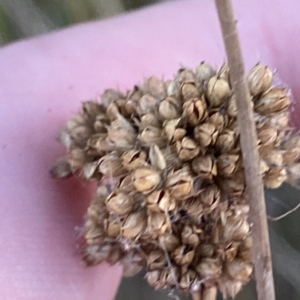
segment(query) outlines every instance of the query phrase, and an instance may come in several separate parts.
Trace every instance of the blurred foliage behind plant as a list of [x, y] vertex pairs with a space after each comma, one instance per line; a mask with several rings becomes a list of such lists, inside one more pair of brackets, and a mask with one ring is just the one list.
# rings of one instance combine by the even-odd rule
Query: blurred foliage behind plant
[[161, 0], [0, 0], [0, 45], [2, 45], [19, 39], [44, 33], [52, 30], [57, 29], [77, 23], [112, 16], [120, 13], [123, 11], [137, 8], [160, 1]]

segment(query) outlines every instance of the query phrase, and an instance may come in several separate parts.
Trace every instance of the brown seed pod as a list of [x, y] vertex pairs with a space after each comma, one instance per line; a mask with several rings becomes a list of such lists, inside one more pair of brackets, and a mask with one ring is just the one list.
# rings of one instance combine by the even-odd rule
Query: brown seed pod
[[182, 245], [175, 249], [176, 250], [172, 253], [172, 257], [177, 264], [180, 265], [187, 265], [191, 264], [194, 258], [195, 254], [195, 250], [192, 246], [188, 245]]
[[254, 96], [258, 96], [262, 94], [267, 91], [270, 87], [273, 79], [273, 74], [270, 68], [259, 63], [251, 69], [248, 75], [248, 84], [250, 93]]
[[200, 94], [194, 81], [187, 81], [189, 82], [184, 82], [181, 87], [180, 91], [183, 101], [187, 101], [188, 99], [197, 98], [201, 95]]
[[106, 107], [108, 107], [110, 103], [114, 102], [119, 99], [124, 99], [124, 95], [123, 95], [118, 91], [114, 89], [106, 89], [101, 96], [101, 104], [102, 104]]
[[174, 198], [172, 198], [167, 190], [159, 190], [153, 192], [147, 196], [147, 205], [148, 209], [149, 209], [156, 212], [166, 212], [175, 210], [176, 206], [176, 203]]
[[217, 131], [221, 132], [227, 124], [228, 120], [228, 117], [226, 115], [222, 114], [218, 111], [216, 112], [215, 112], [210, 116], [207, 118], [207, 122], [213, 124], [215, 127]]
[[172, 233], [165, 232], [167, 233], [160, 234], [158, 237], [158, 242], [160, 247], [170, 253], [171, 252], [173, 252], [179, 245], [180, 241], [178, 237]]
[[212, 77], [216, 75], [216, 72], [210, 64], [204, 61], [203, 60], [196, 68], [195, 75], [198, 81], [203, 82], [207, 81]]
[[196, 232], [198, 231], [194, 229], [196, 228], [188, 225], [185, 225], [181, 233], [181, 239], [184, 244], [190, 245], [194, 248], [196, 248], [198, 245], [200, 241], [199, 232]]
[[195, 140], [199, 143], [200, 146], [205, 147], [209, 146], [210, 145], [214, 145], [218, 136], [218, 132], [213, 124], [209, 123], [204, 123], [200, 125], [199, 125], [194, 128], [194, 136]]
[[131, 250], [125, 254], [121, 261], [121, 263], [123, 267], [123, 276], [128, 277], [133, 276], [140, 272], [146, 264], [145, 259], [141, 257], [141, 255], [136, 251]]
[[225, 100], [230, 94], [230, 87], [228, 81], [223, 79], [218, 76], [214, 76], [209, 79], [206, 92], [206, 96], [211, 107], [219, 107], [223, 104]]
[[203, 121], [204, 121], [207, 116], [207, 107], [205, 102], [203, 98], [196, 98], [188, 100], [187, 101], [183, 103], [183, 112], [182, 116], [186, 118], [189, 125], [194, 126], [201, 123]]
[[145, 194], [149, 193], [155, 189], [160, 183], [161, 179], [160, 173], [155, 169], [151, 167], [138, 167], [132, 174], [132, 178], [134, 186], [138, 192], [144, 193]]
[[198, 265], [197, 264], [196, 270], [199, 275], [201, 279], [216, 279], [220, 276], [221, 272], [221, 268], [220, 263], [218, 260], [219, 259], [209, 258], [203, 258]]
[[291, 100], [284, 89], [273, 87], [275, 88], [271, 88], [260, 97], [255, 104], [255, 108], [254, 106], [255, 111], [263, 115], [270, 115], [274, 113], [279, 113], [283, 112], [287, 110], [291, 102]]
[[179, 284], [180, 288], [184, 291], [191, 291], [195, 292], [200, 289], [200, 287], [199, 285], [196, 289], [196, 284], [198, 283], [199, 279], [196, 272], [195, 271], [191, 269], [187, 269], [187, 271], [182, 274], [180, 280]]
[[152, 113], [157, 109], [155, 108], [159, 105], [160, 101], [159, 99], [149, 94], [144, 94], [140, 99], [138, 103], [138, 106], [136, 106], [138, 113], [143, 115], [145, 114]]
[[113, 247], [109, 244], [105, 244], [101, 245], [90, 245], [85, 248], [83, 255], [83, 259], [88, 266], [96, 265], [101, 263], [106, 260], [107, 260], [111, 252], [112, 248]]
[[164, 170], [165, 169], [167, 165], [166, 160], [162, 152], [158, 146], [156, 145], [152, 146], [151, 145], [149, 152], [149, 157], [151, 165], [156, 168], [160, 170]]
[[187, 161], [191, 160], [199, 154], [200, 150], [200, 149], [194, 140], [190, 138], [186, 137], [184, 137], [181, 141], [177, 141], [176, 143], [176, 147], [179, 159], [180, 159], [183, 161]]
[[244, 282], [233, 280], [228, 275], [224, 274], [218, 282], [218, 286], [224, 298], [225, 299], [229, 297], [235, 298], [235, 297], [242, 288]]
[[226, 129], [221, 133], [220, 133], [216, 141], [215, 146], [218, 152], [219, 151], [221, 153], [229, 153], [234, 150], [237, 144], [238, 140], [238, 139], [235, 132], [232, 130]]
[[145, 230], [147, 226], [146, 210], [140, 210], [129, 214], [125, 220], [122, 226], [122, 234], [125, 238], [132, 239], [138, 238]]
[[124, 152], [121, 158], [122, 158], [122, 164], [123, 166], [126, 170], [131, 171], [139, 167], [142, 167], [147, 165], [146, 161], [147, 159], [147, 155], [145, 151], [139, 150], [133, 150], [135, 149]]
[[109, 176], [111, 177], [123, 175], [127, 173], [127, 170], [124, 169], [122, 165], [122, 160], [116, 152], [109, 152], [111, 153], [107, 154], [100, 159], [97, 163], [99, 172], [105, 176]]
[[148, 78], [144, 81], [143, 90], [145, 94], [148, 93], [157, 98], [161, 100], [165, 98], [167, 95], [167, 90], [166, 83], [162, 80], [154, 76]]
[[182, 140], [185, 136], [186, 135], [185, 123], [183, 118], [179, 118], [173, 120], [165, 121], [163, 125], [164, 129], [164, 132], [169, 142], [174, 143], [174, 142]]
[[234, 172], [235, 172], [241, 168], [241, 163], [239, 163], [240, 156], [239, 155], [231, 154], [221, 154], [217, 159], [217, 171], [220, 176], [227, 177], [232, 176]]
[[141, 132], [142, 131], [146, 128], [148, 127], [152, 127], [161, 128], [161, 123], [158, 118], [154, 113], [146, 113], [146, 114], [141, 116], [139, 124], [139, 128]]
[[134, 198], [130, 195], [126, 193], [119, 191], [114, 191], [107, 197], [106, 202], [107, 208], [109, 212], [115, 213], [119, 215], [124, 215], [129, 213], [133, 210], [134, 206]]
[[153, 270], [162, 269], [167, 266], [167, 262], [164, 251], [163, 251], [159, 249], [153, 251], [149, 254], [147, 264], [150, 270]]
[[288, 177], [287, 178], [287, 173], [286, 169], [282, 168], [271, 168], [269, 171], [264, 174], [263, 179], [264, 183], [267, 188], [271, 188], [274, 189], [280, 187], [284, 181], [286, 181]]
[[160, 104], [158, 110], [160, 117], [164, 120], [171, 120], [180, 117], [181, 111], [181, 101], [177, 98], [173, 96], [169, 96], [163, 100]]
[[200, 176], [202, 178], [208, 179], [210, 180], [215, 176], [217, 175], [217, 167], [215, 159], [210, 155], [203, 155], [205, 156], [201, 156], [194, 158], [191, 165], [194, 172]]
[[161, 134], [163, 133], [161, 129], [160, 128], [152, 127], [148, 126], [150, 127], [146, 127], [138, 136], [138, 139], [142, 144], [146, 146], [157, 145], [160, 147], [165, 145], [165, 141], [166, 143], [164, 136]]
[[233, 279], [237, 281], [246, 282], [248, 282], [252, 273], [253, 268], [251, 264], [246, 263], [239, 259], [236, 259], [226, 263], [225, 269], [228, 275]]

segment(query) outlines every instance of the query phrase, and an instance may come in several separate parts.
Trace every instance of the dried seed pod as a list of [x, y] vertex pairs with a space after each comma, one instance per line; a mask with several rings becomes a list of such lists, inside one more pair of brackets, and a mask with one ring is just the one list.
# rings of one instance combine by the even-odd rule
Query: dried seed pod
[[206, 96], [211, 107], [219, 107], [223, 104], [225, 100], [230, 94], [230, 87], [228, 81], [225, 80], [216, 76], [214, 76], [209, 79], [206, 92]]
[[218, 132], [213, 124], [209, 123], [206, 123], [199, 125], [194, 128], [194, 137], [196, 140], [202, 147], [206, 147], [215, 143], [218, 136]]
[[234, 96], [233, 96], [228, 100], [227, 109], [227, 114], [230, 116], [228, 117], [236, 118], [238, 114], [236, 103], [236, 100]]
[[160, 234], [158, 237], [158, 242], [161, 248], [166, 250], [168, 253], [173, 252], [179, 245], [180, 241], [178, 237], [172, 233], [163, 233], [165, 234]]
[[134, 191], [135, 187], [133, 183], [132, 176], [132, 174], [131, 174], [124, 176], [120, 176], [117, 180], [115, 184], [116, 188], [117, 188], [123, 192], [130, 193], [133, 191]]
[[150, 270], [162, 269], [167, 266], [167, 262], [164, 251], [158, 249], [153, 251], [149, 254], [149, 255], [147, 259], [148, 260], [147, 263]]
[[188, 81], [183, 83], [180, 90], [183, 101], [187, 101], [188, 99], [197, 98], [200, 96], [199, 92], [194, 81]]
[[179, 274], [180, 276], [179, 268], [175, 266], [170, 267], [172, 268], [166, 268], [162, 271], [161, 278], [161, 283], [164, 284], [165, 287], [174, 288], [178, 286], [179, 284], [179, 279], [180, 281]]
[[142, 115], [140, 120], [139, 127], [140, 131], [142, 131], [146, 128], [148, 127], [152, 127], [161, 128], [161, 123], [156, 115], [152, 113], [148, 113], [144, 115]]
[[104, 244], [102, 245], [90, 245], [85, 248], [83, 255], [83, 259], [88, 266], [96, 265], [99, 264], [107, 259], [108, 259], [109, 256], [112, 248], [110, 244]]
[[101, 114], [105, 112], [105, 107], [101, 104], [95, 101], [86, 101], [82, 103], [83, 116], [86, 120], [95, 119], [97, 115]]
[[177, 141], [176, 143], [176, 147], [179, 159], [186, 161], [191, 160], [199, 154], [200, 150], [196, 143], [193, 139], [186, 137], [184, 137], [181, 141]]
[[265, 147], [267, 146], [271, 146], [275, 145], [278, 140], [279, 134], [278, 130], [277, 130], [274, 128], [266, 126], [262, 126], [264, 127], [259, 128], [257, 132], [258, 143], [263, 146]]
[[154, 76], [147, 78], [144, 82], [143, 89], [145, 94], [148, 93], [157, 98], [160, 100], [164, 99], [167, 95], [167, 90], [166, 83], [162, 80]]
[[235, 148], [238, 141], [238, 139], [235, 132], [234, 131], [229, 129], [225, 129], [218, 137], [215, 144], [216, 149], [221, 153], [230, 153]]
[[119, 215], [123, 215], [127, 214], [133, 210], [134, 206], [134, 200], [132, 196], [127, 194], [120, 191], [115, 191], [109, 195], [106, 200], [106, 203], [108, 211], [115, 213]]
[[177, 98], [173, 96], [169, 96], [162, 101], [159, 106], [158, 111], [161, 118], [167, 120], [171, 120], [179, 117], [181, 113], [181, 101]]
[[199, 219], [203, 214], [203, 205], [200, 200], [199, 198], [189, 198], [182, 203], [182, 208], [187, 211], [188, 214], [193, 217], [197, 219]]
[[142, 237], [144, 239], [150, 239], [148, 238], [156, 239], [161, 234], [172, 231], [171, 230], [171, 226], [169, 218], [167, 217], [165, 213], [161, 212], [148, 211], [148, 226]]
[[160, 173], [155, 169], [151, 167], [140, 167], [135, 170], [132, 175], [132, 178], [134, 186], [138, 192], [145, 193], [145, 194], [149, 193], [155, 189], [160, 183], [161, 179]]
[[145, 151], [139, 150], [130, 150], [128, 151], [123, 153], [122, 157], [122, 164], [125, 169], [129, 171], [131, 171], [139, 167], [147, 166], [146, 165], [147, 155]]
[[110, 176], [111, 177], [123, 175], [127, 173], [127, 170], [124, 169], [122, 165], [122, 160], [118, 155], [116, 152], [112, 152], [108, 154], [107, 154], [100, 159], [98, 163], [98, 166], [99, 172], [106, 176]]
[[151, 126], [147, 127], [138, 135], [138, 140], [143, 144], [147, 146], [156, 145], [157, 145], [160, 147], [165, 145], [165, 138], [161, 129], [154, 127], [149, 127]]
[[[86, 144], [86, 150], [84, 154], [84, 155], [95, 156], [102, 156], [106, 154], [108, 152], [113, 150], [113, 147], [108, 144], [107, 139], [107, 134], [99, 133], [101, 134], [96, 134], [91, 136], [88, 140]], [[76, 150], [78, 149], [73, 149]]]
[[159, 105], [160, 101], [159, 99], [149, 94], [144, 94], [139, 100], [137, 109], [139, 114], [146, 114], [151, 113], [157, 109], [155, 108]]
[[171, 211], [175, 210], [176, 207], [176, 203], [174, 198], [172, 198], [167, 190], [159, 190], [153, 192], [147, 196], [147, 207], [151, 210], [156, 212], [160, 212], [162, 211], [164, 212]]
[[65, 178], [69, 177], [73, 175], [73, 172], [70, 164], [67, 157], [61, 157], [51, 169], [50, 172], [51, 176], [55, 178]]
[[274, 189], [280, 187], [285, 180], [286, 182], [287, 178], [288, 178], [286, 169], [282, 168], [271, 168], [269, 171], [264, 174], [263, 180], [266, 187], [269, 188]]
[[218, 284], [219, 289], [225, 299], [227, 299], [229, 297], [235, 298], [235, 297], [242, 288], [243, 284], [243, 282], [234, 280], [231, 279], [228, 275], [224, 274], [219, 281]]
[[219, 262], [218, 259], [210, 258], [203, 258], [197, 266], [196, 269], [197, 272], [202, 279], [216, 279], [220, 276], [221, 272], [221, 267]]
[[112, 103], [119, 99], [124, 99], [124, 96], [118, 91], [114, 89], [106, 89], [101, 96], [101, 104], [102, 104], [106, 107], [108, 107], [110, 103]]
[[174, 80], [180, 84], [180, 85], [184, 82], [194, 82], [195, 80], [195, 76], [194, 72], [190, 69], [186, 68], [180, 68], [177, 73]]
[[109, 145], [118, 148], [123, 148], [125, 149], [132, 148], [135, 142], [136, 138], [136, 134], [134, 129], [132, 125], [125, 118], [120, 115], [116, 120], [112, 122], [110, 127], [108, 128], [108, 132], [107, 141]]
[[217, 77], [222, 79], [228, 82], [229, 84], [230, 82], [230, 71], [229, 67], [227, 63], [223, 63], [223, 64], [219, 70], [217, 74]]
[[202, 82], [208, 81], [210, 78], [216, 75], [216, 72], [212, 66], [208, 63], [204, 61], [203, 60], [196, 68], [196, 70], [195, 75], [197, 79], [198, 80]]
[[84, 166], [82, 170], [82, 173], [84, 178], [90, 180], [88, 179], [94, 178], [101, 179], [102, 175], [97, 172], [97, 169], [99, 165], [99, 162], [95, 161], [96, 162], [86, 163]]
[[145, 261], [140, 255], [137, 251], [128, 251], [124, 256], [121, 261], [121, 263], [123, 267], [123, 276], [128, 277], [133, 276], [140, 272], [146, 264]]
[[[275, 115], [265, 117], [265, 119], [261, 122], [263, 122], [267, 125], [273, 127], [277, 129], [280, 129], [287, 128], [289, 123], [289, 112], [282, 112], [284, 113], [274, 114]], [[259, 116], [262, 118], [265, 116]]]
[[182, 274], [180, 280], [179, 284], [180, 288], [184, 291], [191, 291], [195, 292], [195, 288], [192, 287], [194, 287], [196, 282], [200, 280], [199, 279], [195, 271], [191, 270], [192, 269], [187, 269], [187, 271]]
[[107, 133], [107, 126], [109, 125], [110, 121], [107, 116], [106, 113], [102, 113], [97, 115], [93, 124], [93, 127], [96, 133]]
[[164, 133], [165, 133], [167, 138], [169, 142], [174, 143], [174, 142], [182, 140], [186, 134], [186, 129], [183, 128], [185, 124], [183, 118], [180, 118], [172, 120], [166, 121], [165, 121], [163, 125], [164, 129]]
[[156, 145], [152, 146], [151, 145], [149, 152], [149, 157], [151, 165], [160, 170], [164, 170], [166, 167], [167, 166], [165, 158], [162, 152], [158, 146]]
[[129, 117], [137, 114], [137, 108], [141, 98], [143, 96], [143, 92], [139, 86], [135, 85], [133, 88], [127, 95], [124, 107], [124, 112], [123, 112], [126, 117]]
[[215, 127], [217, 131], [221, 132], [227, 124], [228, 120], [227, 116], [226, 116], [222, 114], [218, 111], [216, 113], [215, 111], [212, 115], [207, 118], [207, 122], [213, 124]]
[[203, 121], [204, 121], [207, 116], [207, 107], [205, 102], [203, 98], [196, 98], [188, 100], [187, 101], [183, 103], [183, 112], [182, 116], [186, 118], [189, 125], [194, 126], [201, 123]]
[[237, 217], [231, 216], [233, 217], [228, 217], [224, 226], [220, 224], [221, 234], [223, 240], [228, 242], [229, 241], [233, 241], [233, 240], [237, 241], [242, 240], [247, 237], [248, 233], [249, 235], [250, 228], [249, 224], [245, 218], [246, 217]]
[[166, 182], [166, 186], [169, 191], [170, 195], [176, 199], [179, 200], [185, 199], [189, 197], [193, 191], [193, 183], [194, 179], [191, 175], [190, 172], [184, 169], [179, 169], [173, 173], [171, 172], [168, 174]]
[[125, 220], [122, 227], [122, 234], [125, 238], [132, 239], [138, 238], [145, 230], [147, 226], [146, 210], [140, 210], [129, 214]]
[[228, 177], [232, 175], [235, 172], [240, 169], [241, 165], [241, 163], [239, 163], [240, 156], [239, 155], [229, 154], [221, 154], [217, 159], [217, 171], [220, 176]]
[[185, 225], [181, 233], [181, 239], [183, 243], [191, 246], [194, 248], [196, 248], [198, 245], [200, 241], [199, 235], [198, 234], [194, 229], [192, 226], [186, 225]]
[[295, 163], [300, 157], [300, 148], [296, 147], [291, 149], [285, 151], [284, 150], [282, 154], [283, 158], [283, 164], [285, 165], [289, 165]]
[[118, 216], [114, 214], [110, 214], [108, 219], [107, 222], [107, 227], [106, 232], [108, 237], [112, 238], [116, 238], [120, 236], [122, 227], [122, 222], [123, 218], [121, 218]]
[[250, 93], [254, 96], [258, 96], [263, 93], [267, 91], [270, 87], [273, 79], [273, 74], [270, 68], [259, 63], [251, 69], [248, 75], [248, 84]]
[[212, 258], [214, 254], [215, 250], [215, 247], [211, 244], [203, 244], [199, 246], [198, 251], [198, 252], [201, 257], [208, 258]]
[[210, 180], [215, 176], [217, 175], [217, 168], [215, 159], [210, 155], [206, 155], [202, 156], [199, 156], [193, 159], [192, 164], [191, 163], [193, 171], [197, 174], [202, 178], [208, 179]]
[[283, 146], [283, 149], [288, 150], [294, 148], [300, 148], [300, 136], [296, 135], [291, 135], [293, 136], [288, 136], [285, 140], [282, 146]]
[[259, 151], [260, 157], [266, 162], [269, 167], [273, 168], [277, 168], [282, 167], [283, 163], [283, 156], [280, 150], [276, 149], [275, 149], [272, 147], [263, 147], [259, 149]]
[[187, 265], [191, 264], [194, 258], [195, 254], [195, 249], [189, 245], [182, 245], [175, 249], [176, 250], [172, 253], [172, 257], [177, 264], [180, 265]]
[[286, 111], [289, 107], [291, 100], [284, 89], [278, 88], [274, 87], [276, 88], [271, 88], [260, 97], [255, 104], [255, 111], [264, 115], [270, 115], [274, 113], [278, 113]]
[[78, 148], [70, 151], [68, 157], [68, 162], [73, 172], [77, 169], [79, 169], [83, 167], [88, 161], [88, 159], [84, 150]]
[[245, 182], [245, 175], [243, 170], [234, 173], [234, 177], [222, 178], [219, 179], [218, 182], [220, 189], [228, 194], [228, 196], [239, 196], [243, 194], [245, 190], [246, 185]]
[[147, 272], [146, 277], [148, 283], [156, 289], [157, 289], [164, 286], [159, 285], [161, 284], [160, 283], [161, 270], [153, 270], [155, 271], [151, 271]]
[[236, 259], [229, 262], [227, 262], [225, 268], [228, 275], [233, 279], [237, 281], [246, 282], [248, 282], [252, 273], [253, 268], [251, 264], [246, 263], [239, 259]]
[[87, 245], [98, 245], [103, 243], [104, 239], [106, 236], [106, 234], [102, 225], [97, 225], [91, 224], [90, 226], [88, 221], [85, 225], [85, 230], [84, 237]]
[[209, 206], [212, 210], [217, 206], [220, 200], [220, 189], [214, 184], [210, 184], [210, 185], [204, 188], [203, 189], [199, 194], [199, 196], [198, 196], [202, 204], [206, 205], [204, 206]]

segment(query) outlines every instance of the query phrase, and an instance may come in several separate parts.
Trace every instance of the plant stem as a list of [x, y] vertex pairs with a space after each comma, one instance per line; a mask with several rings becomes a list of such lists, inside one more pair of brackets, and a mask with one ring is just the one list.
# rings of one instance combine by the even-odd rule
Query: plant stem
[[253, 246], [256, 286], [258, 296], [258, 300], [275, 300], [271, 254], [264, 196], [263, 182], [259, 170], [259, 156], [257, 146], [257, 138], [250, 96], [244, 72], [244, 66], [241, 49], [236, 27], [236, 22], [230, 0], [215, 0], [220, 22], [230, 70], [230, 74], [238, 112], [238, 121], [240, 132], [240, 140], [243, 157], [247, 188], [247, 192], [250, 202], [250, 217], [253, 224]]

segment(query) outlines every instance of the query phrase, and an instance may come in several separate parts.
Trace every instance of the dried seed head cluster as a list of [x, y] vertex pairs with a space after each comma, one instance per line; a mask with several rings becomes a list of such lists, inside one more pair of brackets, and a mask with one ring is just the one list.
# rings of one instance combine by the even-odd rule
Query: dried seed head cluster
[[[225, 297], [234, 296], [251, 277], [252, 269], [252, 246], [251, 229], [248, 221], [249, 205], [245, 193], [245, 178], [239, 140], [236, 105], [230, 82], [230, 72], [226, 65], [217, 71], [204, 61], [194, 70], [180, 69], [173, 80], [164, 81], [154, 77], [147, 78], [142, 87], [136, 86], [126, 94], [113, 90], [105, 90], [101, 103], [94, 101], [84, 102], [82, 112], [68, 121], [66, 127], [61, 131], [60, 140], [68, 150], [67, 155], [59, 160], [51, 173], [57, 177], [66, 177], [77, 174], [88, 180], [96, 180], [100, 186], [87, 212], [87, 220], [84, 227], [84, 236], [86, 243], [82, 256], [88, 265], [95, 265], [105, 260], [111, 263], [121, 262], [126, 276], [133, 275], [146, 267], [148, 282], [156, 288], [176, 288], [192, 294], [204, 287], [217, 287]], [[248, 82], [253, 104], [261, 163], [261, 174], [267, 188], [278, 188], [284, 181], [299, 186], [300, 165], [298, 161], [300, 153], [300, 139], [288, 126], [288, 112], [291, 101], [286, 89], [272, 85], [273, 73], [268, 67], [258, 64], [248, 74]]]

